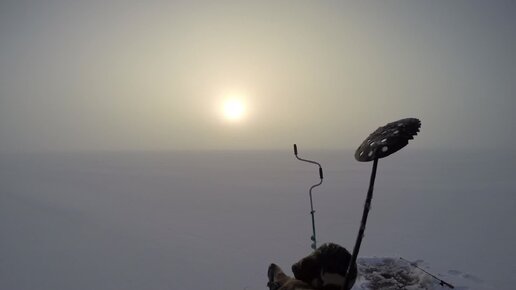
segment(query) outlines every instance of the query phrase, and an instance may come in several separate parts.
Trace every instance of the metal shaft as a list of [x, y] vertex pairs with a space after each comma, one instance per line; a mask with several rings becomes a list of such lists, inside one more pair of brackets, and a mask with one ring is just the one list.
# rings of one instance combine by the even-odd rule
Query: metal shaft
[[313, 206], [312, 189], [322, 184], [322, 177], [320, 181], [320, 182], [312, 186], [309, 191], [310, 201], [310, 205], [311, 209], [310, 213], [311, 213], [312, 224], [312, 228], [313, 234], [311, 240], [313, 241], [312, 248], [313, 249], [315, 250], [317, 247], [317, 242], [315, 226], [315, 219], [314, 215], [315, 211]]
[[373, 193], [378, 161], [378, 159], [374, 159], [373, 166], [371, 174], [369, 186], [363, 212], [361, 223], [359, 231], [353, 251], [352, 255], [346, 274], [342, 290], [343, 289], [346, 290], [348, 289], [349, 278], [351, 270], [357, 259], [361, 244], [363, 238], [367, 220], [369, 211], [370, 210]]
[[310, 203], [312, 226], [312, 234], [313, 232], [311, 239], [313, 243], [312, 243], [311, 247], [314, 251], [317, 247], [317, 243], [315, 225], [315, 217], [314, 215], [315, 211], [313, 205], [313, 203], [312, 190], [316, 187], [322, 184], [323, 180], [323, 172], [321, 164], [315, 161], [305, 159], [301, 158], [298, 155], [298, 151], [297, 146], [298, 145], [294, 144], [294, 151], [295, 155], [298, 160], [314, 164], [319, 166], [319, 172], [320, 182], [311, 186], [309, 190]]

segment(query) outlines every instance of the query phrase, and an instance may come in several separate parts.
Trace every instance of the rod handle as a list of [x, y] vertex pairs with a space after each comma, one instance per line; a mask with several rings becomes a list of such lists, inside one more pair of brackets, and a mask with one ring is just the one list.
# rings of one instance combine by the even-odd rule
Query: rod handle
[[323, 171], [322, 167], [319, 167], [319, 172], [320, 178], [322, 181], [323, 177]]
[[442, 280], [440, 280], [441, 287], [442, 286], [446, 285], [448, 287], [452, 289], [454, 289], [454, 286]]

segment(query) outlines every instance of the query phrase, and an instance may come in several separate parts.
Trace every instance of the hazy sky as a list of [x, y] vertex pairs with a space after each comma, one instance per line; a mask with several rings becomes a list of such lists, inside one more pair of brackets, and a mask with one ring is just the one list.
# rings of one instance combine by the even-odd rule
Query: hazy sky
[[[422, 121], [422, 132], [413, 146], [424, 148], [487, 148], [514, 152], [516, 119], [513, 112], [516, 106], [516, 1], [206, 1], [1, 1], [0, 5], [0, 151], [31, 150], [265, 149], [290, 148], [295, 141], [305, 148], [356, 148], [371, 131], [388, 122], [407, 117], [419, 117]], [[239, 95], [246, 104], [246, 113], [241, 122], [229, 122], [221, 117], [222, 100], [232, 95]]]

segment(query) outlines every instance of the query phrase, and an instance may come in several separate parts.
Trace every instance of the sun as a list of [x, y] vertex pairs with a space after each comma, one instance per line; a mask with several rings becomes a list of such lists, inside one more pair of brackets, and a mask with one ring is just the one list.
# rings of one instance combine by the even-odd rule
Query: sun
[[230, 98], [232, 99], [227, 99], [223, 101], [222, 108], [222, 112], [224, 119], [234, 122], [242, 120], [245, 117], [246, 109], [244, 102], [240, 99], [234, 98]]

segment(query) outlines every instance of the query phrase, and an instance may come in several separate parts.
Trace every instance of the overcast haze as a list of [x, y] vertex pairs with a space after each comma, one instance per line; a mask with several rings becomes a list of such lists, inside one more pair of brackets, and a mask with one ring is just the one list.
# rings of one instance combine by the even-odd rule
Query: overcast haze
[[[514, 114], [516, 85], [516, 1], [277, 1], [235, 2], [217, 1], [0, 1], [0, 151], [226, 149], [266, 149], [289, 148], [295, 141], [309, 148], [356, 148], [373, 128], [403, 117], [419, 117], [422, 121], [422, 132], [413, 148], [492, 148], [513, 150], [516, 142], [511, 133], [516, 125]], [[233, 125], [220, 119], [220, 100], [232, 93], [239, 93], [245, 101], [248, 113], [242, 122]]]

